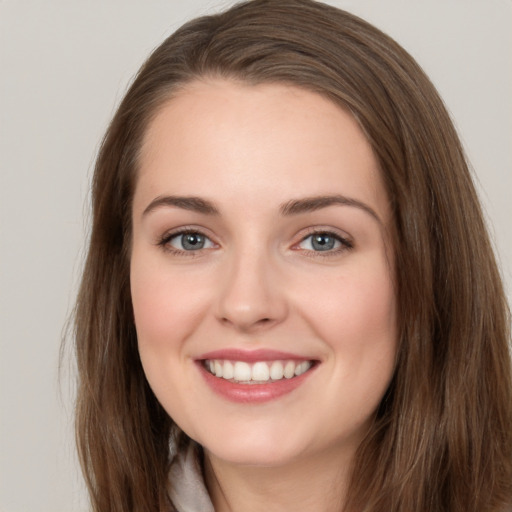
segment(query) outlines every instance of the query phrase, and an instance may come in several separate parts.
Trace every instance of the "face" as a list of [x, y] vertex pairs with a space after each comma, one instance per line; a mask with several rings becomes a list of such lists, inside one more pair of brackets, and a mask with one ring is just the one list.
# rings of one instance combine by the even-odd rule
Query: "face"
[[352, 116], [320, 95], [290, 86], [271, 84], [252, 86], [218, 80], [193, 83], [165, 104], [151, 123], [145, 137], [133, 205], [133, 241], [131, 259], [131, 290], [141, 360], [148, 380], [159, 401], [176, 423], [213, 457], [235, 464], [281, 465], [309, 457], [340, 455], [355, 450], [365, 432], [393, 374], [396, 346], [395, 297], [393, 285], [393, 255], [389, 246], [390, 210], [373, 151]]

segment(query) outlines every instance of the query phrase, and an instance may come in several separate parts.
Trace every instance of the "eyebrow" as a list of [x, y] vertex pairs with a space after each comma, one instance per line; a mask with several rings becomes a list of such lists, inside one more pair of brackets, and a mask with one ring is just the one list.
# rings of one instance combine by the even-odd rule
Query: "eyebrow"
[[325, 196], [321, 196], [309, 197], [290, 201], [282, 205], [281, 209], [282, 216], [295, 215], [314, 211], [334, 205], [351, 206], [362, 210], [371, 216], [381, 224], [383, 223], [376, 212], [368, 205], [358, 200], [340, 195], [327, 195]]
[[147, 206], [142, 215], [144, 216], [157, 209], [164, 206], [181, 208], [182, 209], [193, 211], [203, 214], [212, 215], [218, 215], [219, 213], [218, 209], [209, 201], [198, 197], [188, 196], [160, 196], [156, 198]]
[[[340, 195], [323, 195], [291, 200], [280, 206], [280, 213], [284, 216], [291, 216], [316, 211], [334, 205], [351, 206], [362, 210], [370, 215], [381, 225], [382, 221], [374, 210], [366, 204], [358, 200]], [[175, 207], [208, 215], [219, 215], [219, 210], [213, 203], [203, 198], [192, 196], [174, 196], [160, 196], [156, 198], [147, 206], [142, 215], [144, 216], [157, 209], [163, 207]]]

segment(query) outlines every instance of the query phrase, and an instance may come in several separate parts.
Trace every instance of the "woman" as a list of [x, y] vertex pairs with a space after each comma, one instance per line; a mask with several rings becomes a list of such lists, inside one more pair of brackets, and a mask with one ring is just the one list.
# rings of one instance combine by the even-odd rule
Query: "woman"
[[209, 510], [502, 511], [512, 504], [511, 384], [508, 309], [478, 202], [457, 135], [436, 91], [413, 59], [387, 36], [352, 15], [310, 0], [255, 0], [186, 24], [156, 49], [141, 69], [108, 128], [94, 174], [92, 234], [77, 307], [76, 338], [80, 385], [77, 406], [77, 437], [82, 464], [95, 510]]

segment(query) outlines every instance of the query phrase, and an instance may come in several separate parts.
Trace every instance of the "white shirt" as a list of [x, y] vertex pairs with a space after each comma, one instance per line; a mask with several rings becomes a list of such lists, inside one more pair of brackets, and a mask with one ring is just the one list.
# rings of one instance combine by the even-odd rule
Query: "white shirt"
[[191, 441], [186, 451], [175, 455], [169, 473], [168, 490], [168, 494], [173, 505], [178, 512], [215, 512], [203, 479], [198, 446], [195, 442]]

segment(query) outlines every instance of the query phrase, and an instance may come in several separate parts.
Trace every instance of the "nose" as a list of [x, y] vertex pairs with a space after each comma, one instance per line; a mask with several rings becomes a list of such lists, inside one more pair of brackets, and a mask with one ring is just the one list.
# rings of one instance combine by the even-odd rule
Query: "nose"
[[247, 253], [232, 257], [226, 263], [218, 296], [216, 311], [217, 318], [220, 322], [241, 332], [259, 332], [281, 323], [286, 317], [288, 313], [288, 306], [285, 291], [276, 261], [272, 262], [270, 256], [247, 251]]

